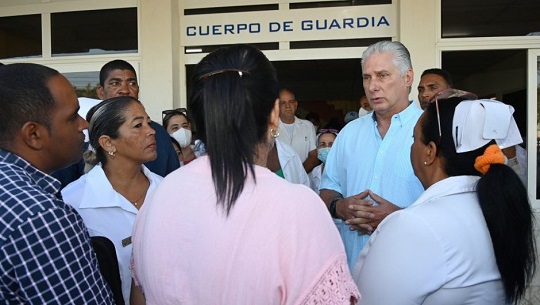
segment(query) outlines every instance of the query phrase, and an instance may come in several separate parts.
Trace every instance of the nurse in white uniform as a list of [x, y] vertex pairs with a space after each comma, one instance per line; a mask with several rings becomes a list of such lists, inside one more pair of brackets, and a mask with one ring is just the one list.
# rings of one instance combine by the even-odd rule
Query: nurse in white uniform
[[535, 267], [535, 253], [532, 214], [525, 187], [513, 170], [505, 164], [506, 160], [500, 149], [517, 144], [522, 140], [512, 115], [513, 108], [500, 102], [489, 100], [463, 100], [477, 98], [473, 95], [462, 91], [450, 90], [438, 94], [419, 119], [414, 130], [414, 141], [411, 148], [411, 161], [415, 173], [426, 190], [412, 206], [389, 215], [378, 227], [361, 253], [353, 272], [353, 276], [361, 292], [363, 305], [378, 304], [436, 304], [440, 305], [459, 304], [518, 304], [532, 278]]
[[118, 260], [122, 285], [122, 292], [125, 304], [129, 304], [131, 282], [130, 259], [132, 250], [131, 239], [131, 233], [135, 218], [139, 210], [157, 187], [162, 177], [153, 173], [142, 164], [157, 158], [155, 132], [150, 125], [150, 119], [141, 103], [136, 98], [125, 96], [120, 96], [103, 101], [90, 109], [86, 118], [89, 123], [89, 134], [91, 149], [84, 154], [88, 167], [92, 167], [90, 171], [64, 188], [62, 194], [64, 201], [74, 207], [82, 217], [91, 236], [105, 236], [114, 243]]

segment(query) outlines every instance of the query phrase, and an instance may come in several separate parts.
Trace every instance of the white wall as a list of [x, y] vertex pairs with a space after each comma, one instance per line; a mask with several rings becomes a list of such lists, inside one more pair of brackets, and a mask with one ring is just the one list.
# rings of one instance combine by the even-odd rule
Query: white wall
[[140, 90], [140, 98], [151, 118], [155, 121], [161, 123], [161, 111], [173, 108], [174, 95], [173, 93], [174, 89], [173, 74], [178, 71], [173, 67], [173, 57], [178, 58], [179, 54], [178, 50], [173, 47], [173, 39], [175, 39], [173, 29], [173, 16], [177, 16], [173, 4], [173, 0], [140, 0], [139, 19], [139, 30], [140, 34], [139, 47], [142, 60], [140, 66], [139, 76]]
[[399, 31], [398, 40], [404, 44], [410, 52], [415, 76], [410, 96], [410, 99], [417, 101], [418, 92], [417, 87], [420, 80], [420, 76], [423, 71], [430, 68], [440, 67], [439, 57], [436, 48], [437, 37], [438, 33], [437, 14], [433, 13], [437, 10], [437, 1], [429, 0], [400, 0], [398, 3], [398, 11], [400, 20], [398, 30]]

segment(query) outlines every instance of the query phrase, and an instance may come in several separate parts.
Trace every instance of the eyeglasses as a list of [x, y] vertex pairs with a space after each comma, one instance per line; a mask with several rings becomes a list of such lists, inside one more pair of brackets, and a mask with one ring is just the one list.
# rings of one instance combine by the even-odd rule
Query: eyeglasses
[[340, 132], [339, 131], [335, 129], [319, 129], [318, 132], [319, 135], [325, 133], [332, 133], [336, 135]]
[[457, 89], [446, 89], [439, 92], [434, 95], [429, 101], [429, 103], [435, 103], [436, 107], [437, 116], [439, 132], [439, 142], [443, 134], [442, 133], [441, 127], [440, 114], [438, 104], [438, 100], [449, 99], [449, 98], [460, 97], [466, 100], [473, 100], [478, 99], [478, 96], [473, 93]]
[[183, 115], [187, 116], [187, 109], [185, 108], [176, 108], [178, 109], [167, 110], [163, 110], [162, 113], [162, 120], [168, 119], [174, 115]]

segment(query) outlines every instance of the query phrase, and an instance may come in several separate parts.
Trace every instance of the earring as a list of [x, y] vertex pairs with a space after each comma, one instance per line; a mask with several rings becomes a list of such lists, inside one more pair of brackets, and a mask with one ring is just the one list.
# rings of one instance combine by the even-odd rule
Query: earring
[[427, 161], [424, 161], [424, 165], [428, 166], [427, 165]]
[[112, 151], [108, 151], [108, 153], [112, 160], [113, 159], [114, 159], [116, 155], [116, 152]]
[[279, 136], [279, 132], [278, 131], [273, 129], [274, 128], [270, 128], [271, 133], [273, 137], [273, 138], [277, 138]]

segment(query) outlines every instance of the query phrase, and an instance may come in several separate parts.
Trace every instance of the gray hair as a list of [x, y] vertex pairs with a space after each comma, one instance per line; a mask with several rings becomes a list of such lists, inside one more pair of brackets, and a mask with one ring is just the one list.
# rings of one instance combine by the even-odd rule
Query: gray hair
[[394, 53], [393, 65], [396, 67], [400, 74], [400, 76], [404, 76], [408, 70], [412, 70], [412, 64], [409, 51], [403, 44], [397, 41], [380, 41], [371, 45], [363, 52], [362, 57], [362, 68], [364, 71], [364, 64], [371, 55], [375, 54], [388, 53]]

